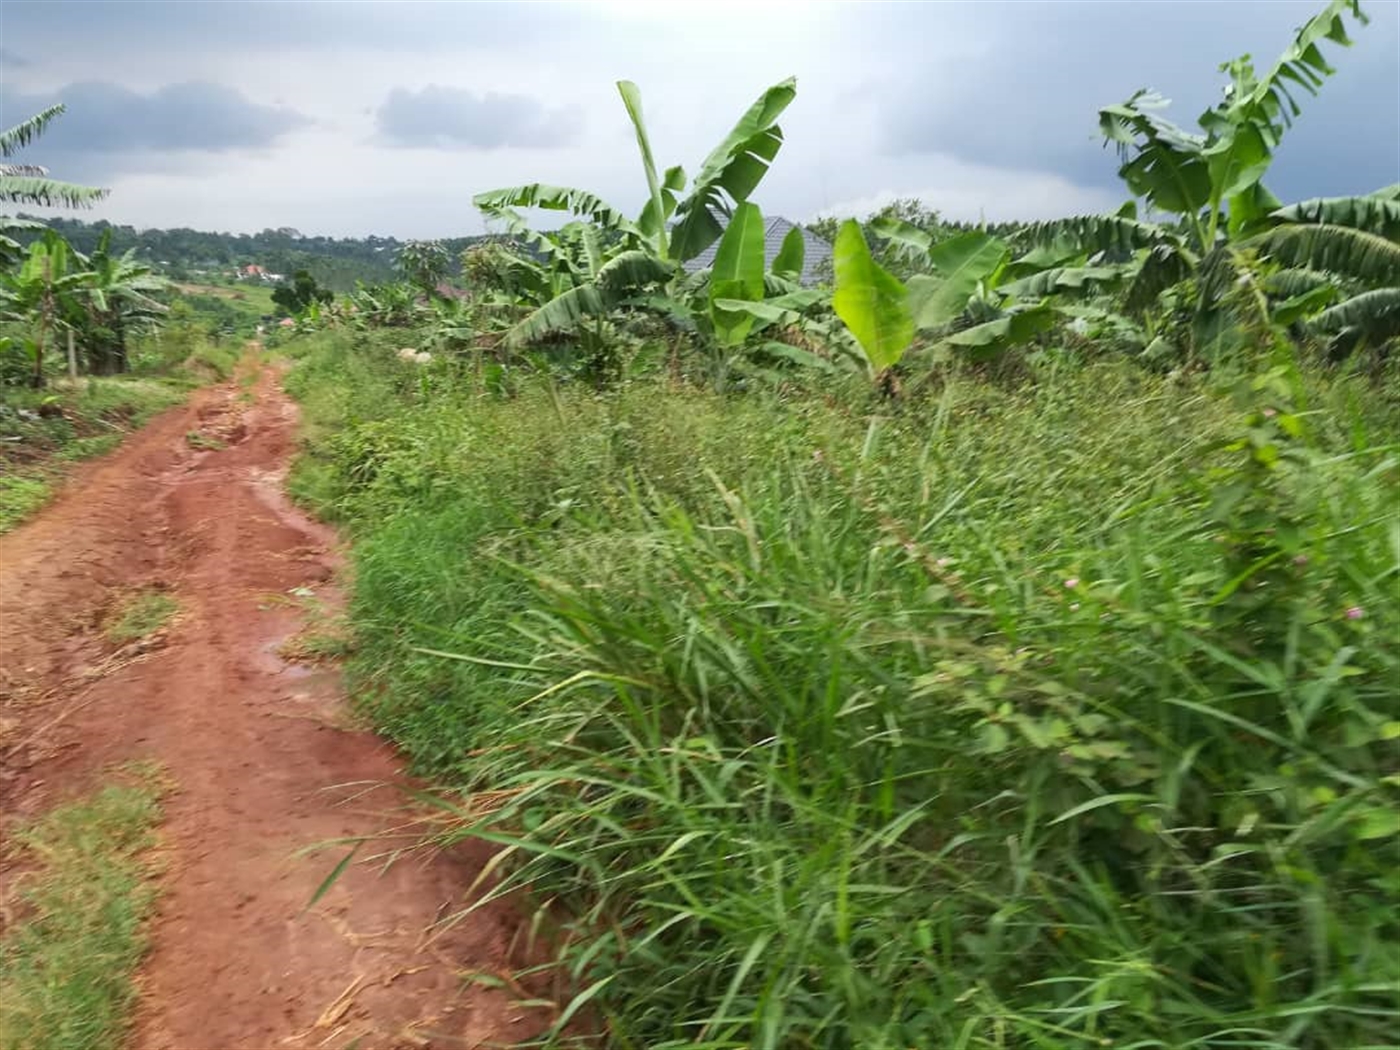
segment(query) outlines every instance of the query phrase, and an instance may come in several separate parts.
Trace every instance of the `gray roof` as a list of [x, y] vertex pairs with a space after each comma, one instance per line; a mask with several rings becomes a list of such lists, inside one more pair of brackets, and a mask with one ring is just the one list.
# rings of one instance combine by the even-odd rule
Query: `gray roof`
[[[766, 220], [764, 249], [766, 266], [770, 267], [781, 248], [783, 241], [792, 229], [800, 229], [804, 240], [804, 265], [800, 280], [803, 285], [813, 285], [822, 278], [818, 268], [822, 262], [831, 258], [833, 249], [828, 242], [805, 229], [781, 217], [771, 217]], [[715, 259], [719, 244], [718, 240], [703, 252], [683, 264], [685, 270], [692, 273], [712, 267]], [[727, 216], [715, 215], [722, 225], [727, 225]]]

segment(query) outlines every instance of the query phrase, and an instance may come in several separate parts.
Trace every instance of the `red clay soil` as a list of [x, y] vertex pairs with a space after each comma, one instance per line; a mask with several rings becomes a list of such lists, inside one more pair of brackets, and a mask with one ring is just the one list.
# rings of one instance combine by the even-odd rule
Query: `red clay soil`
[[[108, 458], [87, 465], [39, 517], [0, 539], [0, 811], [6, 824], [93, 788], [114, 763], [155, 759], [171, 779], [160, 852], [162, 895], [140, 981], [140, 1001], [131, 1046], [153, 1050], [310, 1047], [481, 1047], [512, 1043], [540, 1031], [541, 1013], [517, 1002], [508, 974], [519, 957], [519, 921], [505, 904], [493, 904], [444, 929], [438, 920], [458, 912], [488, 853], [416, 853], [389, 866], [357, 860], [315, 907], [303, 909], [347, 847], [304, 852], [316, 843], [387, 833], [407, 821], [401, 764], [389, 744], [356, 726], [345, 710], [337, 673], [283, 659], [288, 640], [307, 627], [308, 604], [335, 608], [336, 536], [288, 503], [281, 486], [295, 442], [296, 408], [279, 388], [277, 370], [250, 355], [243, 366], [249, 387], [232, 382], [198, 391], [186, 405], [160, 416]], [[120, 647], [107, 640], [102, 626], [132, 593], [163, 589], [179, 603], [175, 620], [156, 636]], [[196, 431], [226, 447], [195, 448], [186, 436]], [[360, 849], [363, 858], [389, 849], [381, 839]]]

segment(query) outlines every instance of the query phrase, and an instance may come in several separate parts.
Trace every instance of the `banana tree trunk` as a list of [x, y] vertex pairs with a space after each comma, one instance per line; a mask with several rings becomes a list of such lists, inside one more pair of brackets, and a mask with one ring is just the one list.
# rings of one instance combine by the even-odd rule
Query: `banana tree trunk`
[[30, 385], [33, 389], [41, 389], [44, 385], [43, 362], [44, 345], [49, 321], [49, 313], [47, 309], [42, 309], [40, 315], [39, 326], [36, 338], [34, 342], [34, 351], [33, 372], [31, 376]]

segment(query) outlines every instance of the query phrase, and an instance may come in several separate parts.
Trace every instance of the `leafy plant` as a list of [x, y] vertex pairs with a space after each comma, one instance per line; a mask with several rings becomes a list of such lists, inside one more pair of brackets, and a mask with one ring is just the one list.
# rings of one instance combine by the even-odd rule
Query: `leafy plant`
[[[107, 195], [107, 190], [82, 186], [50, 179], [48, 170], [41, 166], [7, 162], [20, 150], [42, 135], [47, 126], [65, 112], [63, 104], [56, 104], [13, 127], [0, 131], [0, 204], [21, 204], [78, 208], [89, 207]], [[42, 228], [43, 224], [37, 221], [0, 215], [0, 263], [19, 252], [20, 244], [5, 235], [5, 230], [29, 230]]]
[[167, 307], [153, 297], [169, 288], [167, 282], [153, 275], [151, 267], [137, 262], [133, 249], [117, 257], [110, 249], [111, 233], [109, 228], [100, 238], [96, 249], [88, 258], [74, 252], [78, 264], [89, 273], [81, 303], [84, 315], [80, 323], [83, 330], [82, 342], [88, 359], [90, 373], [108, 375], [127, 371], [129, 366], [127, 344], [129, 329], [144, 325], [149, 325], [167, 312]]
[[[1132, 205], [1117, 216], [1088, 216], [1037, 224], [1017, 236], [1018, 247], [1030, 250], [1016, 262], [1023, 267], [1058, 260], [1055, 274], [1040, 273], [1011, 287], [1014, 293], [1076, 294], [1084, 287], [1125, 286], [1125, 303], [1140, 315], [1159, 306], [1165, 295], [1190, 300], [1189, 345], [1198, 350], [1215, 348], [1232, 325], [1220, 312], [1243, 259], [1259, 260], [1263, 277], [1276, 258], [1288, 265], [1305, 265], [1318, 234], [1274, 225], [1328, 212], [1313, 201], [1285, 209], [1263, 183], [1279, 142], [1301, 110], [1297, 93], [1316, 94], [1332, 70], [1321, 49], [1324, 42], [1348, 47], [1347, 19], [1366, 24], [1359, 0], [1332, 0], [1300, 29], [1289, 46], [1261, 77], [1246, 55], [1222, 66], [1230, 77], [1223, 100], [1200, 116], [1201, 134], [1187, 131], [1160, 116], [1167, 102], [1153, 91], [1141, 90], [1122, 103], [1099, 111], [1102, 136], [1120, 152], [1119, 174], [1132, 193], [1153, 209], [1178, 217], [1173, 224], [1140, 222]], [[1359, 237], [1329, 231], [1321, 236], [1344, 261], [1343, 272], [1373, 268]], [[1330, 214], [1380, 223], [1383, 240], [1390, 207], [1378, 202], [1332, 206]], [[1327, 306], [1326, 294], [1316, 292], [1310, 300], [1282, 300], [1279, 322], [1317, 312]]]
[[409, 241], [400, 249], [396, 261], [397, 266], [407, 280], [421, 291], [430, 296], [435, 296], [439, 285], [447, 276], [450, 265], [450, 257], [445, 247], [438, 241]]
[[34, 337], [24, 342], [31, 361], [30, 385], [36, 389], [44, 385], [44, 355], [49, 341], [56, 331], [82, 312], [82, 299], [92, 285], [93, 274], [81, 268], [82, 260], [73, 254], [64, 240], [50, 230], [30, 244], [18, 269], [0, 269], [0, 318], [34, 323]]
[[[748, 201], [782, 145], [782, 132], [776, 121], [796, 95], [795, 81], [789, 79], [766, 90], [702, 164], [686, 195], [686, 173], [678, 165], [658, 174], [642, 112], [640, 92], [630, 81], [619, 81], [617, 86], [635, 133], [648, 190], [647, 204], [635, 221], [595, 195], [582, 190], [536, 183], [478, 194], [473, 201], [488, 219], [496, 220], [542, 255], [557, 280], [551, 281], [550, 298], [512, 330], [510, 338], [516, 346], [551, 332], [576, 329], [585, 318], [597, 318], [623, 305], [640, 305], [642, 293], [653, 287], [673, 286], [681, 273], [678, 265], [700, 254], [720, 238], [725, 228], [720, 219]], [[532, 231], [518, 208], [565, 211], [588, 220], [594, 231], [587, 240], [586, 268], [571, 267], [571, 248], [555, 238]], [[578, 275], [562, 287], [557, 279], [561, 262]], [[743, 321], [726, 322], [726, 331], [736, 331]]]
[[832, 305], [861, 345], [873, 370], [878, 374], [901, 360], [916, 332], [929, 333], [938, 344], [977, 357], [993, 355], [1034, 338], [1055, 320], [1048, 305], [1019, 303], [997, 290], [1007, 271], [1008, 245], [985, 232], [971, 231], [934, 243], [921, 231], [888, 221], [879, 226], [887, 237], [923, 254], [932, 273], [915, 274], [906, 285], [875, 263], [858, 222], [849, 219], [839, 230], [835, 247], [836, 289]]
[[915, 321], [909, 303], [909, 290], [874, 261], [859, 225], [854, 219], [840, 227], [834, 247], [835, 289], [832, 306], [861, 346], [872, 369], [880, 373], [901, 359], [914, 335]]

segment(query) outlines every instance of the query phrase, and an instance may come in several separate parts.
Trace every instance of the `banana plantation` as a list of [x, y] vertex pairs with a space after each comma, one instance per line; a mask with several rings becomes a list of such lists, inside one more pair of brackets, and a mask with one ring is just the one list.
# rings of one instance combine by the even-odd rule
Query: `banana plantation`
[[[616, 85], [635, 134], [647, 198], [635, 218], [587, 190], [537, 183], [478, 193], [473, 200], [501, 239], [469, 250], [461, 261], [466, 294], [446, 299], [435, 292], [449, 268], [446, 253], [433, 242], [409, 245], [401, 262], [408, 283], [362, 291], [343, 306], [360, 326], [428, 324], [430, 340], [445, 351], [515, 367], [583, 369], [603, 381], [659, 346], [711, 383], [780, 382], [798, 369], [856, 373], [888, 387], [959, 361], [983, 362], [1075, 344], [1130, 356], [1154, 367], [1208, 367], [1277, 337], [1332, 361], [1384, 358], [1400, 329], [1400, 183], [1357, 197], [1280, 202], [1265, 185], [1271, 161], [1284, 135], [1332, 72], [1326, 51], [1350, 44], [1348, 28], [1365, 20], [1358, 4], [1338, 2], [1310, 20], [1272, 67], [1259, 72], [1247, 57], [1227, 63], [1222, 101], [1201, 115], [1194, 130], [1169, 121], [1164, 99], [1145, 89], [1097, 114], [1103, 141], [1116, 150], [1127, 203], [1118, 212], [988, 229], [942, 225], [935, 234], [891, 215], [839, 226], [830, 287], [803, 287], [803, 238], [794, 232], [774, 258], [764, 256], [765, 219], [755, 198], [784, 141], [780, 117], [798, 96], [796, 82], [787, 80], [764, 91], [690, 177], [681, 165], [658, 169], [635, 83]], [[567, 217], [555, 230], [534, 228], [527, 214]], [[686, 265], [711, 249], [712, 264], [702, 269]], [[879, 260], [896, 260], [905, 279], [896, 279]]]

